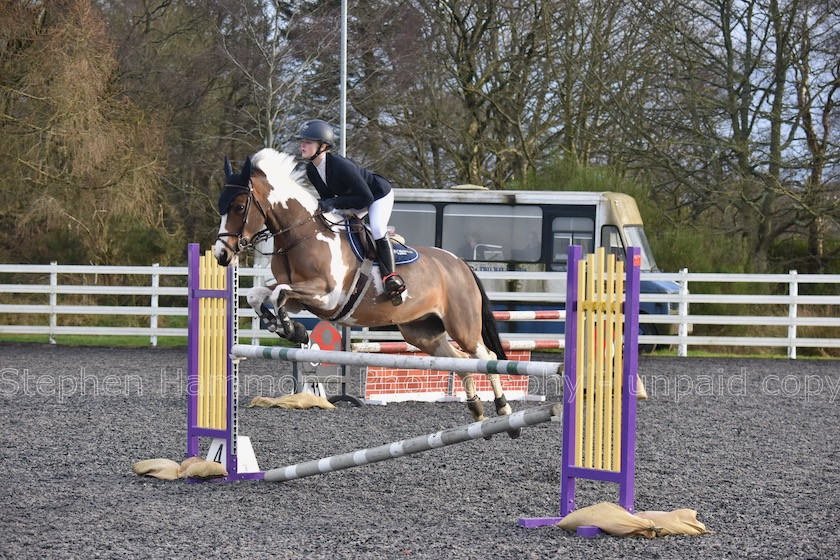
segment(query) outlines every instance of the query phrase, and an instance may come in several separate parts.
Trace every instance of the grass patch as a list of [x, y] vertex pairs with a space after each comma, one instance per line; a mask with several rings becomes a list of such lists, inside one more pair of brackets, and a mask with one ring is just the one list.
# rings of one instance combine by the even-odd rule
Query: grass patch
[[[90, 347], [146, 348], [151, 347], [150, 339], [146, 336], [104, 336], [82, 335], [56, 335], [55, 340], [55, 346]], [[49, 335], [14, 334], [0, 335], [0, 343], [20, 343], [49, 344]], [[187, 348], [187, 337], [158, 336], [156, 348]], [[260, 344], [264, 346], [297, 346], [290, 343], [286, 340], [275, 336], [274, 338], [260, 338]], [[243, 339], [243, 343], [250, 344], [250, 340]]]
[[[119, 347], [130, 347], [139, 348], [150, 347], [150, 339], [146, 336], [106, 336], [84, 335], [55, 335], [55, 344], [59, 346]], [[50, 340], [48, 335], [8, 334], [0, 336], [0, 342], [49, 344]], [[157, 347], [169, 348], [174, 347], [187, 347], [187, 337], [157, 337]]]

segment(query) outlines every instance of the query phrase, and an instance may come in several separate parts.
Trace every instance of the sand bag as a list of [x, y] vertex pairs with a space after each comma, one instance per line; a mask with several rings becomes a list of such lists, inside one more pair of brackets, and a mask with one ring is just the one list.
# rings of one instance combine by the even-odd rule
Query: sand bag
[[269, 408], [274, 407], [288, 409], [309, 409], [313, 408], [332, 409], [336, 406], [323, 397], [309, 393], [295, 393], [297, 394], [288, 395], [281, 397], [265, 397], [259, 396], [254, 398], [248, 406], [250, 408], [256, 407], [265, 408]]
[[164, 480], [175, 480], [181, 478], [180, 469], [181, 465], [176, 462], [169, 459], [161, 458], [157, 458], [138, 461], [132, 465], [132, 471], [136, 474], [142, 476], [148, 476]]
[[574, 532], [581, 526], [594, 526], [609, 534], [617, 536], [640, 536], [651, 538], [656, 536], [653, 521], [642, 519], [631, 514], [622, 507], [612, 503], [604, 502], [598, 504], [575, 510], [560, 521], [557, 526], [563, 529]]
[[202, 461], [202, 459], [196, 456], [188, 457], [188, 458], [181, 462], [179, 470], [179, 474], [181, 478], [183, 478], [188, 467], [193, 464]]
[[649, 511], [637, 512], [635, 515], [640, 518], [652, 521], [656, 527], [657, 536], [665, 536], [673, 534], [697, 536], [708, 533], [708, 531], [704, 524], [697, 519], [697, 511], [690, 509], [680, 509], [669, 512], [661, 511]]
[[225, 477], [228, 473], [221, 464], [211, 461], [203, 460], [197, 457], [189, 457], [180, 464], [170, 459], [158, 458], [139, 461], [133, 464], [132, 471], [141, 476], [148, 476], [164, 480], [175, 480], [183, 478], [210, 478]]
[[199, 460], [188, 465], [184, 472], [184, 478], [213, 478], [224, 477], [228, 475], [227, 470], [219, 463], [213, 461]]
[[637, 373], [637, 383], [636, 392], [637, 400], [643, 400], [648, 399], [648, 394], [646, 390], [645, 386], [641, 377]]

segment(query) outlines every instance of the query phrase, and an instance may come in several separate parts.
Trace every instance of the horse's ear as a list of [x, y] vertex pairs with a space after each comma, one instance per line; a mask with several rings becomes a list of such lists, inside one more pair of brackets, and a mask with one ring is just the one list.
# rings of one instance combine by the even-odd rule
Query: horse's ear
[[240, 172], [240, 176], [241, 176], [244, 184], [248, 184], [247, 183], [251, 176], [251, 160], [249, 155], [246, 159]]
[[227, 156], [225, 154], [224, 163], [224, 168], [225, 174], [227, 179], [229, 179], [232, 174], [233, 176], [233, 171], [229, 160]]

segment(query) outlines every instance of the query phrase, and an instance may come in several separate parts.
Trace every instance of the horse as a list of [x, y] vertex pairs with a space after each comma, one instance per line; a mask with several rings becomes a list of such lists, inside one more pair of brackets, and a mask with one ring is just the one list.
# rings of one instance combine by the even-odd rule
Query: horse
[[[293, 342], [307, 343], [306, 328], [289, 318], [288, 313], [305, 309], [322, 319], [353, 327], [397, 326], [406, 341], [429, 355], [448, 357], [472, 357], [486, 360], [506, 359], [489, 299], [480, 281], [467, 263], [450, 252], [434, 247], [418, 247], [419, 259], [399, 267], [407, 286], [401, 306], [394, 306], [384, 291], [378, 267], [369, 260], [360, 261], [352, 250], [347, 233], [343, 230], [344, 216], [338, 212], [321, 213], [317, 199], [305, 186], [294, 156], [266, 148], [247, 158], [239, 174], [233, 173], [230, 163], [225, 157], [226, 183], [219, 199], [220, 226], [213, 254], [222, 267], [235, 264], [241, 251], [253, 248], [255, 243], [273, 237], [275, 249], [270, 262], [275, 284], [252, 287], [247, 296], [248, 302], [273, 331]], [[477, 395], [473, 374], [459, 373], [466, 395], [468, 409], [476, 421], [485, 419], [483, 406]], [[487, 374], [493, 390], [496, 413], [503, 416], [511, 413], [498, 374]], [[451, 344], [447, 338], [454, 340], [460, 349]], [[275, 316], [267, 305], [273, 305]]]

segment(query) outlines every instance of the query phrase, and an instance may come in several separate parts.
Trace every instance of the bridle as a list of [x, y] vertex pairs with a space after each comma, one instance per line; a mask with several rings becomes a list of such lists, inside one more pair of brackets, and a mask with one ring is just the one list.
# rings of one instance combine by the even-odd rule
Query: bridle
[[[234, 184], [226, 184], [224, 188], [235, 189], [243, 193], [247, 192], [247, 198], [242, 222], [238, 232], [219, 232], [216, 239], [220, 242], [235, 255], [244, 250], [253, 250], [263, 255], [284, 254], [308, 239], [318, 234], [321, 228], [317, 228], [310, 234], [300, 238], [289, 244], [282, 243], [273, 252], [265, 253], [256, 248], [257, 244], [276, 237], [282, 237], [287, 233], [310, 222], [320, 223], [330, 230], [338, 224], [328, 220], [320, 210], [315, 215], [310, 215], [303, 220], [286, 228], [273, 232], [268, 226], [268, 215], [259, 201], [254, 195], [254, 190], [250, 180], [247, 187]], [[254, 204], [264, 220], [264, 227], [249, 239], [244, 234], [252, 204]], [[230, 237], [238, 237], [235, 247], [226, 240]]]
[[[247, 198], [245, 206], [244, 215], [240, 228], [237, 232], [219, 232], [216, 239], [220, 242], [234, 254], [238, 254], [241, 250], [255, 249], [255, 244], [262, 242], [272, 237], [273, 235], [268, 227], [268, 220], [267, 215], [259, 201], [254, 198], [253, 187], [249, 179], [247, 187], [235, 184], [225, 184], [224, 189], [234, 189], [243, 193], [247, 192]], [[247, 225], [252, 203], [255, 204], [258, 210], [263, 217], [265, 224], [264, 228], [249, 239], [243, 234]], [[237, 241], [235, 246], [229, 243], [227, 237], [237, 237]]]

